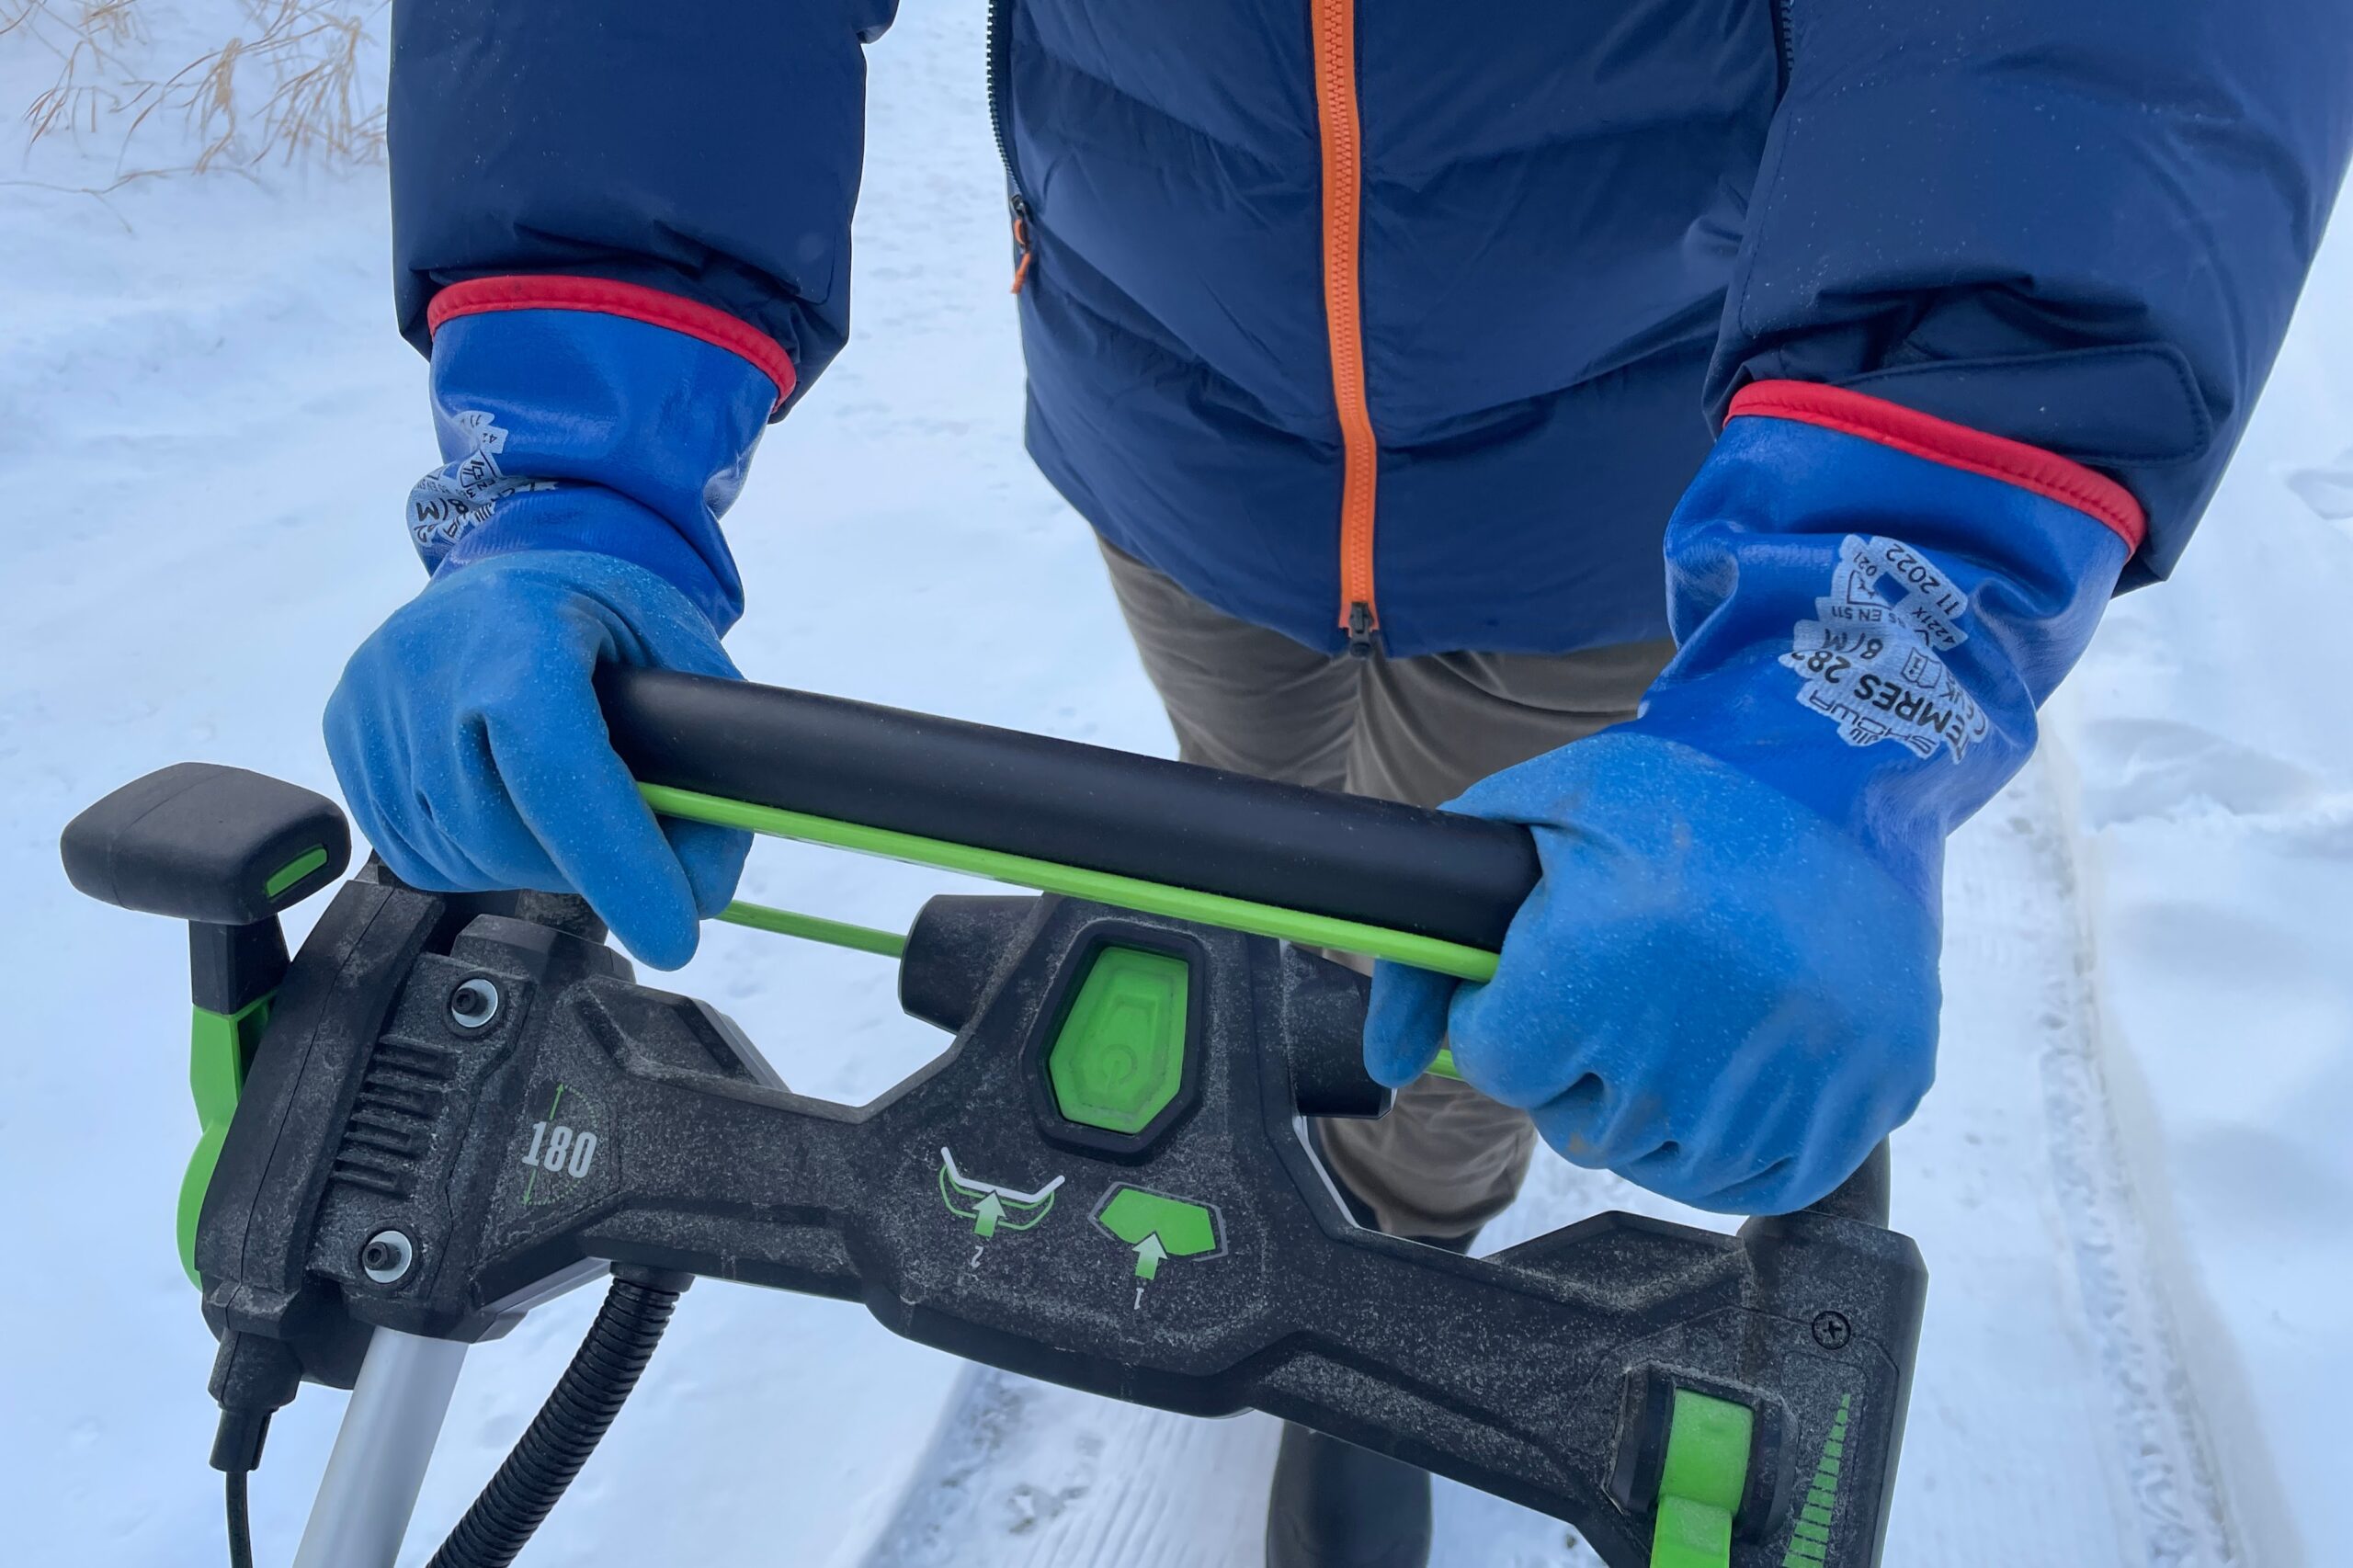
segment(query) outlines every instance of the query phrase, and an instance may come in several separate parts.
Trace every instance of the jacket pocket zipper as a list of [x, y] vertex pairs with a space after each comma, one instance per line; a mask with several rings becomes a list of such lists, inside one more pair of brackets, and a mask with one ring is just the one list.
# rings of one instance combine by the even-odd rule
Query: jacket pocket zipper
[[1008, 213], [1017, 257], [1010, 291], [1018, 295], [1027, 280], [1033, 262], [1030, 211], [1016, 169], [1005, 98], [1010, 49], [1009, 17], [1012, 0], [989, 0], [986, 17], [986, 100], [992, 132], [1006, 176]]

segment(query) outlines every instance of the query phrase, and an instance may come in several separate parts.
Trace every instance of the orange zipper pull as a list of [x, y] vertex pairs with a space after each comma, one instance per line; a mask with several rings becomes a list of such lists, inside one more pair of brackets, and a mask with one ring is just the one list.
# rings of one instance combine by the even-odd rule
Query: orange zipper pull
[[1026, 204], [1018, 196], [1010, 199], [1009, 204], [1012, 214], [1012, 233], [1018, 250], [1018, 258], [1009, 291], [1017, 296], [1021, 292], [1030, 270], [1034, 257], [1029, 236]]

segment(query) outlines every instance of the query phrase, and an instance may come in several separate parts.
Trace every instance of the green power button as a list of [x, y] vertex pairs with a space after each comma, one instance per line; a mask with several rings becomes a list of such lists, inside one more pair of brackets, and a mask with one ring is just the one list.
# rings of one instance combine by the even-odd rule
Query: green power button
[[1170, 954], [1108, 946], [1097, 953], [1048, 1053], [1048, 1074], [1059, 1111], [1068, 1121], [1124, 1135], [1141, 1132], [1176, 1098], [1183, 1084], [1189, 977], [1185, 960]]

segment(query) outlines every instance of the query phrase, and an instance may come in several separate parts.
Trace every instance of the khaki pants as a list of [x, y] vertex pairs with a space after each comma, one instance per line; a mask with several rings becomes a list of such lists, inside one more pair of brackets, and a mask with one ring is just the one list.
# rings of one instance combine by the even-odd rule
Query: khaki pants
[[[1436, 806], [1484, 777], [1633, 716], [1639, 698], [1674, 651], [1666, 640], [1555, 655], [1453, 653], [1398, 659], [1324, 654], [1212, 608], [1156, 571], [1105, 544], [1112, 584], [1147, 672], [1168, 712], [1184, 760], [1267, 778]], [[1465, 1236], [1508, 1206], [1524, 1177], [1536, 1139], [1526, 1113], [1504, 1108], [1449, 1080], [1427, 1076], [1400, 1094], [1392, 1114], [1377, 1121], [1326, 1120], [1317, 1129], [1326, 1164], [1386, 1232], [1439, 1241]]]

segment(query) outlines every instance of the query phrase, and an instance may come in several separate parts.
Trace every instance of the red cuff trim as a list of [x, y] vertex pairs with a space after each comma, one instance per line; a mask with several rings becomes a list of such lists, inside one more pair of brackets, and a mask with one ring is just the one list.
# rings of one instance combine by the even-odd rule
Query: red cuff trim
[[676, 331], [735, 354], [767, 375], [776, 386], [779, 406], [796, 385], [797, 372], [786, 352], [775, 340], [731, 313], [659, 290], [617, 280], [561, 275], [520, 275], [474, 278], [446, 287], [429, 302], [427, 329], [436, 331], [449, 320], [472, 314], [527, 310], [574, 310], [620, 316]]
[[2113, 530], [2136, 552], [2146, 535], [2145, 512], [2126, 487], [2090, 469], [2045, 449], [1944, 420], [1851, 390], [1793, 381], [1752, 382], [1734, 396], [1729, 417], [1757, 416], [1794, 420], [1859, 437], [1932, 461], [2007, 483], [2077, 509]]

